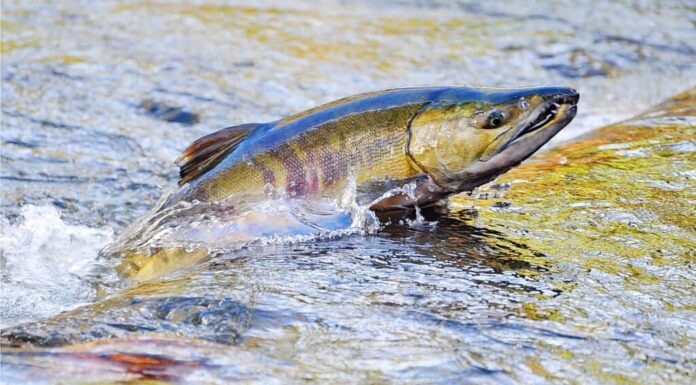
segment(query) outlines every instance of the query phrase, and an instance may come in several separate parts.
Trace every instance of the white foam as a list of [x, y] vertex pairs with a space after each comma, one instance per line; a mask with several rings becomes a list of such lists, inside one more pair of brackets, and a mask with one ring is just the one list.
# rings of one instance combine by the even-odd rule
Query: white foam
[[6, 218], [0, 224], [0, 261], [2, 269], [2, 279], [0, 283], [0, 320], [3, 327], [51, 316], [94, 299], [95, 293], [92, 280], [99, 249], [112, 240], [114, 231], [110, 228], [92, 228], [85, 226], [67, 224], [61, 220], [59, 211], [51, 206], [36, 206], [28, 205], [21, 208], [21, 219], [12, 224]]

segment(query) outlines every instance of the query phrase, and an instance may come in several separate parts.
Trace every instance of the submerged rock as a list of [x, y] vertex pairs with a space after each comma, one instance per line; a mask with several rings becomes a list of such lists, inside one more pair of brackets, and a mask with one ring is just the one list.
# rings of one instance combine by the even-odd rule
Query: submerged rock
[[199, 122], [199, 116], [195, 113], [187, 111], [183, 108], [170, 106], [164, 103], [151, 100], [145, 100], [140, 105], [141, 108], [145, 110], [145, 112], [154, 117], [168, 122], [179, 123], [186, 125], [193, 125]]

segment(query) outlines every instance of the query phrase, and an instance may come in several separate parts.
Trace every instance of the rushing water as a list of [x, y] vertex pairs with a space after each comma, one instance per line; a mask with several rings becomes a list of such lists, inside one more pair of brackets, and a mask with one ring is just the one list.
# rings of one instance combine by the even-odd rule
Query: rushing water
[[339, 205], [274, 200], [228, 212], [198, 206], [178, 208], [166, 217], [140, 219], [177, 180], [172, 160], [194, 138], [230, 124], [270, 120], [350, 94], [393, 86], [457, 83], [506, 86], [557, 84], [574, 86], [582, 95], [579, 116], [562, 134], [565, 140], [607, 123], [629, 117], [694, 85], [696, 72], [695, 13], [689, 2], [531, 1], [498, 5], [469, 2], [391, 2], [270, 3], [259, 6], [211, 2], [2, 2], [1, 250], [2, 383], [146, 380], [181, 382], [469, 383], [689, 383], [696, 373], [695, 178], [695, 91], [627, 124], [608, 127], [592, 136], [547, 153], [472, 196], [453, 198], [449, 208], [379, 220], [353, 202], [350, 190]]

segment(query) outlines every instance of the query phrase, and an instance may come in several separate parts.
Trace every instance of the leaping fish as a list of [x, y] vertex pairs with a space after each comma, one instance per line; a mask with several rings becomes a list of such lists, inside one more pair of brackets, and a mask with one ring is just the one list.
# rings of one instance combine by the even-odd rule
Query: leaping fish
[[[182, 201], [221, 201], [237, 193], [262, 195], [269, 189], [279, 190], [293, 198], [330, 196], [344, 190], [351, 178], [364, 196], [371, 197], [370, 208], [375, 211], [387, 211], [431, 204], [459, 192], [470, 191], [518, 165], [546, 143], [575, 117], [579, 95], [574, 89], [562, 87], [541, 87], [512, 89], [446, 86], [393, 89], [362, 94], [345, 98], [270, 123], [251, 123], [225, 128], [196, 140], [176, 159], [180, 169], [179, 189], [169, 196], [163, 207]], [[389, 188], [411, 182], [416, 185], [412, 192], [382, 195]]]

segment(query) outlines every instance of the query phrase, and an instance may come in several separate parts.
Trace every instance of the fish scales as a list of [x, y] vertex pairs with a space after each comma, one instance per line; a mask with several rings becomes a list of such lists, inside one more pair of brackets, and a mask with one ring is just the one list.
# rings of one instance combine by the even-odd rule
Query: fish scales
[[237, 192], [248, 191], [262, 191], [270, 186], [282, 189], [291, 196], [301, 196], [333, 192], [345, 188], [348, 178], [353, 177], [358, 185], [374, 179], [398, 177], [402, 179], [414, 176], [417, 172], [410, 164], [406, 156], [407, 126], [410, 119], [421, 105], [414, 105], [390, 109], [353, 114], [323, 124], [301, 134], [296, 138], [252, 157], [245, 162], [240, 162], [225, 171], [221, 177], [214, 180], [205, 189], [208, 193], [205, 200], [219, 200]]

